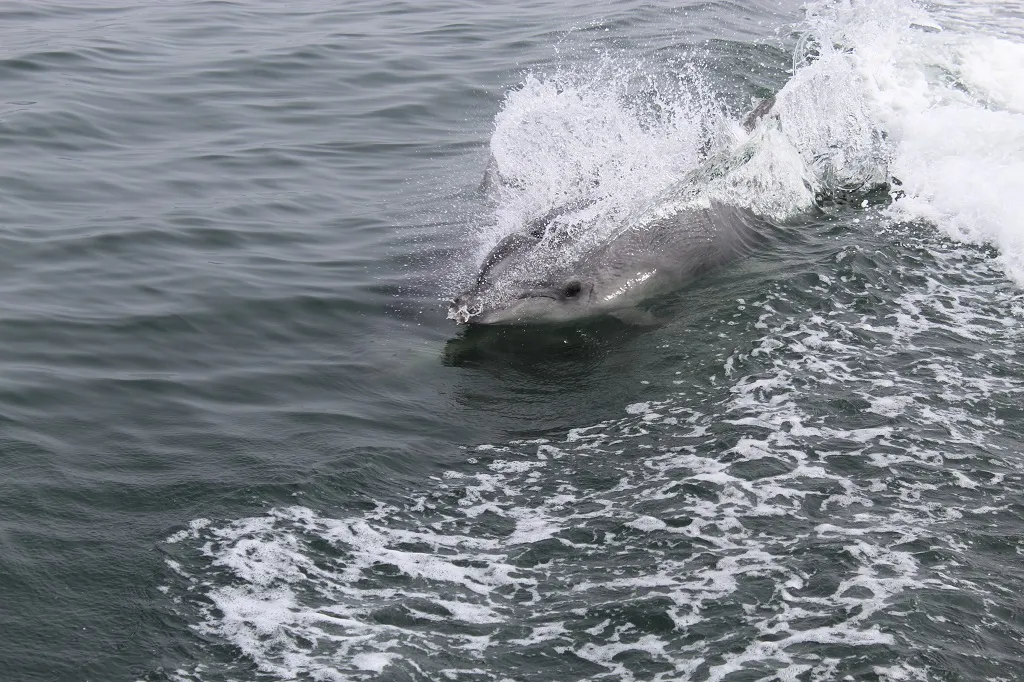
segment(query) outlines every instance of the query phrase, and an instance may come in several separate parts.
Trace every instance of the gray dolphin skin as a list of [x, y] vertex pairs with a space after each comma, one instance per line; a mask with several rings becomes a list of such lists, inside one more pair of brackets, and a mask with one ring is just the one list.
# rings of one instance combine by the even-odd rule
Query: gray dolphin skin
[[753, 251], [764, 221], [747, 210], [712, 202], [708, 207], [692, 209], [625, 230], [596, 249], [564, 264], [564, 246], [537, 221], [528, 229], [505, 238], [485, 258], [473, 287], [452, 301], [447, 316], [460, 324], [490, 325], [572, 321], [581, 318], [627, 310], [656, 295], [680, 288], [702, 273]]

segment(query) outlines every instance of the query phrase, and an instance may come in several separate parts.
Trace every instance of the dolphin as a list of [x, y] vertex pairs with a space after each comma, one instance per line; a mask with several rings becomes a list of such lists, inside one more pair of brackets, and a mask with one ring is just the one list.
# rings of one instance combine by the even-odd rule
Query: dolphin
[[754, 251], [766, 221], [749, 210], [710, 201], [621, 231], [618, 235], [594, 249], [571, 258], [556, 230], [550, 229], [550, 215], [505, 238], [485, 257], [472, 287], [451, 301], [447, 317], [459, 324], [497, 325], [542, 322], [563, 322], [609, 313], [630, 319], [629, 312], [648, 298], [680, 288], [705, 272]]
[[[713, 201], [692, 201], [687, 208], [628, 227], [593, 250], [573, 257], [567, 235], [556, 226], [560, 216], [587, 207], [587, 200], [582, 200], [557, 208], [499, 242], [483, 260], [472, 287], [450, 301], [447, 317], [459, 324], [495, 325], [540, 322], [561, 322], [608, 313], [629, 320], [638, 317], [627, 313], [644, 300], [682, 287], [702, 273], [751, 252], [767, 221], [749, 210]], [[749, 133], [774, 110], [775, 96], [763, 100], [742, 122], [742, 129]], [[729, 164], [729, 159], [711, 159], [690, 175], [688, 185], [699, 184]], [[485, 190], [507, 184], [492, 157], [482, 186]]]

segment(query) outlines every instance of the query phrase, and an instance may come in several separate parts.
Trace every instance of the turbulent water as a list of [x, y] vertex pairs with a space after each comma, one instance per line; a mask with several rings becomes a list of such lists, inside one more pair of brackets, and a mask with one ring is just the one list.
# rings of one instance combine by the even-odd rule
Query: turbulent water
[[[907, 0], [623, 3], [273, 2], [46, 2], [0, 6], [0, 242], [0, 678], [7, 680], [435, 680], [512, 682], [563, 680], [1016, 680], [1024, 662], [1024, 235], [1024, 4], [1006, 1], [912, 3]], [[446, 300], [469, 283], [482, 256], [504, 237], [559, 206], [568, 262], [650, 218], [714, 200], [763, 215], [775, 235], [754, 253], [644, 306], [659, 324], [632, 327], [614, 319], [497, 329], [455, 327], [445, 316]], [[773, 95], [776, 105], [750, 132], [741, 123], [756, 103]]]

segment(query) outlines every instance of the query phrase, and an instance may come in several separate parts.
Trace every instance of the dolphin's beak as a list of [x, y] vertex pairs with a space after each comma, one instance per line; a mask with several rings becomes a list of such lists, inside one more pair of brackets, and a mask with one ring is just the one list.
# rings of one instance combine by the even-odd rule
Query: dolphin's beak
[[458, 324], [466, 324], [474, 317], [478, 315], [482, 312], [482, 305], [477, 297], [468, 294], [464, 294], [453, 299], [449, 305], [447, 318], [453, 320]]

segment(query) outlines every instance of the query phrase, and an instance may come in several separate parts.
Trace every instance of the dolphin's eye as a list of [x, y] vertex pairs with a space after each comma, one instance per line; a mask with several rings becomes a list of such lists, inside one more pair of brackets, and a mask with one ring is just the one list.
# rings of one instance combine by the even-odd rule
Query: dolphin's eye
[[569, 298], [574, 297], [580, 293], [582, 289], [582, 284], [578, 281], [569, 281], [565, 286], [563, 292], [564, 296]]

